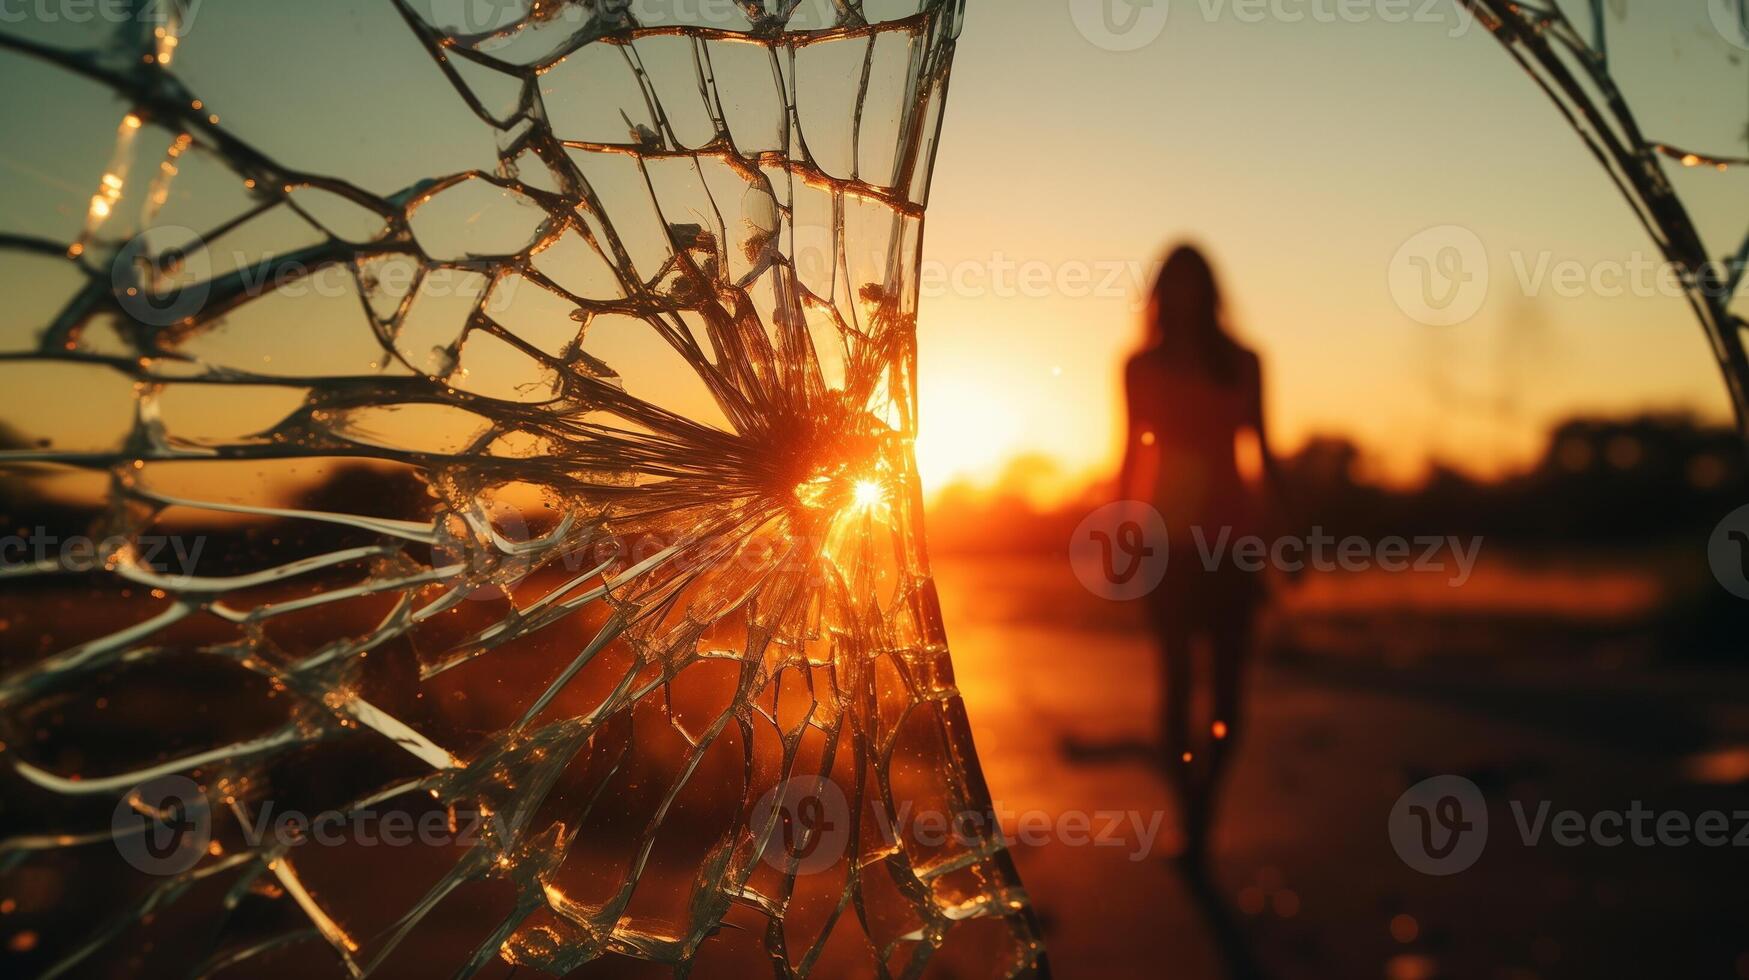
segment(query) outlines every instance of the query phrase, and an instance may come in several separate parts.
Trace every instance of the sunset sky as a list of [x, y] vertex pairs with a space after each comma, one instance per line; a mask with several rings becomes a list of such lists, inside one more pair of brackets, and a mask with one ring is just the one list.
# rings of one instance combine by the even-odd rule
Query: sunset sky
[[[1121, 441], [1120, 365], [1140, 334], [1140, 298], [1165, 247], [1186, 237], [1204, 244], [1222, 275], [1236, 332], [1263, 353], [1274, 442], [1289, 451], [1315, 433], [1344, 434], [1361, 443], [1378, 475], [1412, 481], [1433, 459], [1490, 474], [1534, 458], [1549, 424], [1575, 412], [1691, 411], [1711, 421], [1728, 419], [1728, 402], [1706, 342], [1685, 303], [1674, 295], [1603, 296], [1589, 289], [1524, 296], [1519, 274], [1571, 262], [1587, 270], [1655, 261], [1652, 243], [1612, 184], [1546, 98], [1481, 26], [1460, 19], [1451, 0], [1409, 6], [1437, 15], [1422, 22], [1258, 19], [1217, 0], [1172, 3], [1163, 32], [1134, 51], [1107, 51], [1079, 31], [1070, 14], [1090, 4], [973, 0], [960, 43], [927, 225], [920, 324], [923, 477], [931, 493], [957, 478], [987, 483], [1017, 454], [1042, 454], [1061, 467], [1064, 487], [1111, 470]], [[261, 47], [257, 18], [282, 16], [284, 37], [299, 29], [292, 8], [210, 6], [176, 66], [197, 92], [222, 92], [226, 124], [265, 149], [317, 172], [351, 173], [383, 193], [433, 173], [496, 165], [491, 139], [456, 100], [431, 97], [439, 76], [416, 44], [387, 48], [375, 39], [400, 36], [390, 8], [346, 7], [323, 50], [338, 63], [374, 59], [392, 67], [372, 99], [405, 111], [360, 113], [343, 79], [313, 79], [290, 104], [225, 82], [235, 75], [297, 71], [296, 46]], [[1610, 46], [1617, 73], [1652, 137], [1739, 155], [1749, 106], [1741, 58], [1695, 3], [1652, 23], [1629, 20]], [[67, 105], [17, 98], [0, 105], [0, 129], [55, 134], [0, 153], [5, 207], [74, 235], [124, 109], [107, 92], [16, 58], [20, 92], [55, 83], [68, 88]], [[1479, 315], [1457, 326], [1416, 323], [1393, 302], [1386, 271], [1404, 241], [1432, 226], [1459, 226], [1477, 235], [1490, 261], [1491, 285]], [[1720, 252], [1734, 248], [1748, 215], [1745, 171], [1701, 170], [1676, 183]], [[432, 131], [465, 133], [434, 153], [402, 153]], [[113, 400], [125, 427], [130, 396], [119, 373]], [[1278, 0], [1281, 10], [1335, 10], [1333, 4]], [[68, 395], [75, 389], [39, 372], [29, 382]], [[195, 198], [192, 176], [177, 183], [172, 205]], [[1704, 97], [1677, 82], [1718, 78]], [[6, 284], [24, 288], [33, 274], [19, 265]], [[41, 322], [42, 310], [18, 309], [18, 322]]]
[[[1622, 263], [1657, 258], [1651, 242], [1604, 173], [1543, 95], [1479, 24], [1462, 29], [1448, 9], [1439, 23], [1247, 22], [1223, 4], [1173, 3], [1164, 33], [1135, 52], [1104, 51], [1078, 33], [1066, 4], [971, 4], [961, 41], [929, 218], [921, 321], [922, 471], [932, 487], [956, 477], [987, 478], [1010, 454], [1045, 452], [1073, 473], [1111, 467], [1120, 441], [1120, 364], [1140, 333], [1138, 293], [1166, 245], [1183, 237], [1204, 243], [1223, 278], [1235, 327], [1264, 354], [1274, 441], [1288, 450], [1316, 431], [1352, 434], [1388, 477], [1412, 480], [1433, 457], [1485, 472], [1517, 464], [1537, 452], [1547, 423], [1572, 412], [1682, 409], [1724, 421], [1729, 404], [1706, 342], [1683, 301], [1672, 297], [1522, 296], [1514, 262], [1533, 272], [1540, 259]], [[1493, 282], [1481, 313], [1458, 327], [1424, 327], [1398, 310], [1387, 287], [1387, 265], [1407, 237], [1446, 223], [1473, 229], [1489, 255]], [[1736, 140], [1749, 104], [1737, 65], [1734, 85], [1702, 100], [1661, 87], [1668, 50], [1634, 50], [1635, 35], [1622, 32], [1618, 75], [1655, 139]], [[1123, 295], [1065, 296], [1087, 288], [995, 291], [997, 261], [1064, 269], [1125, 270]], [[1703, 172], [1681, 187], [1711, 217], [1742, 219], [1743, 174]], [[1674, 30], [1690, 65], [1741, 55], [1712, 31], [1697, 3], [1692, 25]]]

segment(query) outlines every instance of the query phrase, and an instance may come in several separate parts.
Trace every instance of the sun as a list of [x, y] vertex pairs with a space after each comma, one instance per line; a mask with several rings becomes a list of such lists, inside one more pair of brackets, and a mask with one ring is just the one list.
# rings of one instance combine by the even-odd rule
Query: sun
[[853, 502], [858, 509], [871, 509], [881, 502], [884, 495], [884, 489], [878, 481], [870, 479], [864, 479], [856, 482], [853, 489]]

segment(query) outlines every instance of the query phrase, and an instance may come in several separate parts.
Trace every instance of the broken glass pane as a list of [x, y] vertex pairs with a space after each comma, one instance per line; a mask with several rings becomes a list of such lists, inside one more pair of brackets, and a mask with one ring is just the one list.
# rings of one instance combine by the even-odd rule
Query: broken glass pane
[[[952, 671], [923, 543], [914, 461], [916, 271], [928, 182], [961, 8], [957, 0], [397, 0], [368, 4], [144, 0], [0, 25], [6, 155], [0, 505], [7, 518], [0, 614], [0, 894], [5, 895], [11, 973], [270, 975], [615, 974], [1021, 975], [1044, 971], [1038, 930], [990, 811]], [[952, 833], [921, 833], [924, 815], [946, 816]]]
[[1625, 0], [1464, 0], [1520, 65], [1526, 69], [1577, 131], [1623, 193], [1667, 260], [1679, 271], [1680, 286], [1707, 333], [1731, 391], [1740, 425], [1749, 431], [1749, 356], [1745, 355], [1746, 303], [1739, 295], [1749, 253], [1749, 0], [1711, 0], [1650, 10], [1629, 7]]

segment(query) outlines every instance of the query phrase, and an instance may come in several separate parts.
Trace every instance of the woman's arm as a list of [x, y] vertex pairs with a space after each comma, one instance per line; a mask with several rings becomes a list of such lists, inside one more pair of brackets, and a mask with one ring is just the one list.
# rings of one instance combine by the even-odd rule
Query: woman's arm
[[1255, 434], [1269, 508], [1282, 522], [1286, 520], [1287, 496], [1284, 481], [1268, 435], [1264, 405], [1264, 387], [1260, 359], [1253, 353], [1249, 357], [1250, 404], [1249, 423]]
[[1126, 437], [1116, 490], [1116, 499], [1135, 499], [1147, 493], [1137, 494], [1135, 484], [1144, 467], [1144, 455], [1155, 451], [1152, 446], [1144, 442], [1144, 436], [1150, 432], [1149, 424], [1141, 416], [1138, 393], [1141, 387], [1137, 376], [1139, 372], [1137, 363], [1132, 359], [1125, 366], [1126, 420]]

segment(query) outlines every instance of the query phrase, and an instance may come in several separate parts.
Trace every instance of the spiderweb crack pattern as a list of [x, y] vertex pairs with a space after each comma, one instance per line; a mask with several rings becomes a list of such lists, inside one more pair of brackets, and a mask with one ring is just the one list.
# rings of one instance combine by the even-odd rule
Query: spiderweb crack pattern
[[[9, 292], [21, 298], [0, 357], [7, 384], [0, 501], [12, 524], [42, 539], [94, 541], [84, 563], [59, 550], [0, 569], [0, 771], [0, 873], [34, 931], [33, 972], [228, 975], [626, 974], [897, 976], [1044, 973], [1039, 931], [993, 820], [951, 668], [923, 542], [914, 458], [916, 271], [928, 182], [961, 12], [959, 0], [738, 0], [710, 5], [563, 0], [205, 5], [147, 0], [122, 23], [30, 23], [0, 28], [0, 70], [32, 87], [60, 123], [18, 143], [12, 161], [43, 199], [0, 227]], [[207, 842], [186, 868], [141, 874], [105, 822], [169, 812], [146, 786], [190, 776]], [[290, 814], [399, 813], [448, 835], [441, 846], [384, 847], [310, 823], [263, 836], [261, 827]], [[906, 833], [906, 813], [969, 815], [945, 841]]]

